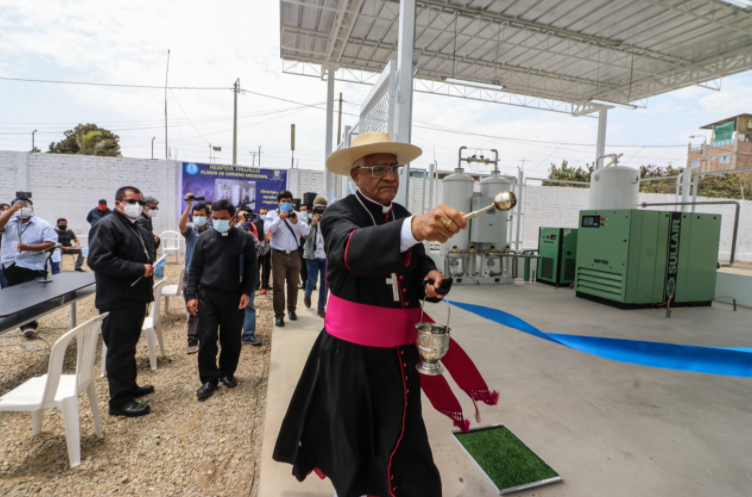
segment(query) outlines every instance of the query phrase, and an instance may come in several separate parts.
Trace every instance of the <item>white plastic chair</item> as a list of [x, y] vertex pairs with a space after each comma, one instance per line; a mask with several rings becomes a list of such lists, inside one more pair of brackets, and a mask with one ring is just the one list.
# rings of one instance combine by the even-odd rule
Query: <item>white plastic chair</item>
[[[150, 313], [145, 319], [142, 328], [147, 344], [150, 361], [150, 366], [152, 371], [157, 371], [156, 341], [158, 340], [162, 357], [166, 358], [162, 332], [160, 308], [161, 308], [161, 296], [162, 290], [168, 278], [163, 279], [154, 285], [154, 301]], [[103, 342], [101, 372], [101, 377], [105, 377], [106, 365], [107, 346]]]
[[180, 259], [180, 239], [182, 236], [178, 231], [165, 231], [160, 234], [161, 243], [160, 248], [163, 254], [167, 254], [168, 255], [174, 253], [176, 258], [176, 261], [179, 265]]
[[162, 290], [162, 296], [165, 297], [165, 312], [168, 313], [169, 311], [169, 298], [182, 297], [184, 293], [181, 291], [181, 287], [184, 276], [185, 270], [185, 265], [181, 270], [178, 280], [178, 285], [171, 285], [165, 286]]
[[[56, 408], [60, 409], [63, 417], [69, 458], [71, 467], [76, 468], [81, 462], [78, 396], [86, 391], [88, 396], [97, 437], [103, 439], [101, 418], [98, 407], [96, 389], [94, 381], [94, 364], [97, 344], [103, 319], [108, 315], [106, 313], [76, 327], [64, 335], [52, 346], [47, 374], [32, 378], [0, 398], [0, 411], [21, 411], [32, 412], [32, 432], [35, 437], [42, 432], [43, 409]], [[70, 342], [75, 336], [77, 344], [77, 353], [76, 374], [62, 375], [65, 352]]]

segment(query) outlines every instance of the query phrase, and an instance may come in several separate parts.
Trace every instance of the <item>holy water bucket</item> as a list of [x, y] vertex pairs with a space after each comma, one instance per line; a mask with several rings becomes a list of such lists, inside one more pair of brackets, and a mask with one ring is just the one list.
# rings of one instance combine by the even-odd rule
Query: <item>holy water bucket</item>
[[423, 316], [423, 307], [425, 303], [425, 298], [421, 310], [421, 321], [416, 326], [418, 333], [416, 343], [421, 359], [416, 368], [419, 373], [433, 376], [442, 374], [445, 370], [440, 361], [448, 351], [450, 341], [451, 331], [448, 325], [450, 311], [448, 310], [447, 326], [443, 326], [435, 323], [422, 322]]

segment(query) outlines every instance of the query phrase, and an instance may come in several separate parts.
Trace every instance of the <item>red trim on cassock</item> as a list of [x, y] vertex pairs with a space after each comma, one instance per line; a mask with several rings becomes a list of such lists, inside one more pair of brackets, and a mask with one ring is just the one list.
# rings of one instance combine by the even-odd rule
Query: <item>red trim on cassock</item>
[[412, 252], [412, 248], [409, 248], [409, 249], [402, 253], [401, 255], [402, 261], [405, 266], [409, 266], [411, 261]]
[[391, 496], [395, 497], [393, 491], [396, 487], [392, 488], [391, 475], [391, 469], [393, 456], [396, 452], [403, 437], [404, 433], [405, 421], [407, 405], [407, 390], [405, 380], [405, 374], [403, 366], [402, 359], [399, 349], [397, 349], [398, 360], [400, 367], [403, 386], [404, 398], [404, 403], [402, 425], [400, 436], [392, 453], [390, 456], [388, 467], [388, 482]]
[[347, 261], [347, 257], [349, 248], [350, 242], [355, 230], [353, 230], [348, 238], [348, 239], [345, 251], [344, 260], [346, 268], [352, 273], [355, 274], [350, 268]]

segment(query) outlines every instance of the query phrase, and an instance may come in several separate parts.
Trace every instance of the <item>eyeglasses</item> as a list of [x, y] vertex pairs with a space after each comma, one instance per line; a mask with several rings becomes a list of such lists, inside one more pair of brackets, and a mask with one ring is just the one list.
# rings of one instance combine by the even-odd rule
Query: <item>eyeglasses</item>
[[396, 160], [388, 164], [377, 164], [371, 167], [357, 167], [361, 169], [369, 170], [374, 178], [381, 178], [385, 176], [389, 169], [395, 177], [399, 175], [403, 171], [404, 166], [400, 166]]
[[132, 205], [137, 203], [141, 206], [145, 206], [146, 202], [142, 200], [130, 199], [121, 199], [120, 202], [124, 204], [125, 203], [131, 204]]

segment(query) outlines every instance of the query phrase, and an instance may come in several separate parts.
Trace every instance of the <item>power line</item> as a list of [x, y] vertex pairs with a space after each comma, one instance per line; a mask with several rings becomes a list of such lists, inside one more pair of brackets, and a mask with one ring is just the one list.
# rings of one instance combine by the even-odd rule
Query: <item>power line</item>
[[0, 80], [25, 82], [48, 83], [57, 84], [80, 85], [95, 86], [114, 87], [137, 88], [157, 89], [164, 90], [165, 88], [171, 90], [231, 90], [231, 87], [176, 87], [148, 85], [117, 84], [113, 83], [102, 83], [80, 82], [53, 80], [45, 80], [18, 78], [0, 77]]

